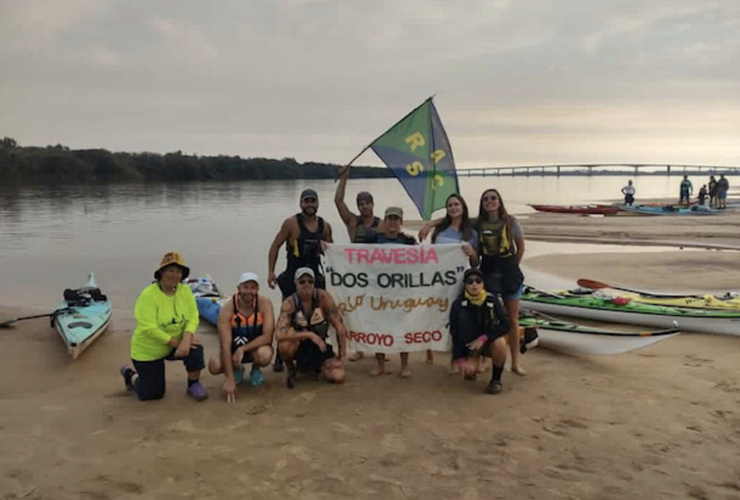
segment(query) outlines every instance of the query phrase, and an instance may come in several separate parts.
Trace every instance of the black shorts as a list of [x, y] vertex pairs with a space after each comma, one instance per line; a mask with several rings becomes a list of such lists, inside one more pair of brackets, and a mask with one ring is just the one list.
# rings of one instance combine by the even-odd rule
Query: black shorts
[[310, 340], [301, 340], [294, 356], [297, 370], [303, 372], [318, 372], [326, 361], [335, 357], [332, 346], [326, 343], [326, 349], [323, 353], [316, 344]]
[[[252, 351], [245, 351], [243, 356], [242, 359], [241, 363], [244, 364], [252, 363], [253, 361]], [[241, 347], [241, 345], [237, 345], [232, 341], [231, 347], [231, 351], [232, 355], [237, 351], [237, 349]]]

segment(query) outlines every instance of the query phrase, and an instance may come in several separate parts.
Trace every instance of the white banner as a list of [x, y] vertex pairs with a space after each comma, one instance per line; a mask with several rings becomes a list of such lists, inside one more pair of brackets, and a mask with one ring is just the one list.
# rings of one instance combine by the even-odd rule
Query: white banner
[[390, 353], [420, 351], [425, 350], [448, 351], [451, 347], [449, 332], [449, 311], [452, 303], [462, 290], [462, 276], [469, 263], [459, 244], [429, 245], [354, 244], [350, 245], [330, 245], [325, 253], [327, 288], [343, 315], [350, 341], [350, 350]]

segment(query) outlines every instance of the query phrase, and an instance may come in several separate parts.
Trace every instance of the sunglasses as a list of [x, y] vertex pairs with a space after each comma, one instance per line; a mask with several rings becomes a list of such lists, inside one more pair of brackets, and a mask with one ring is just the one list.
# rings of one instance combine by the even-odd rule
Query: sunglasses
[[474, 284], [481, 284], [483, 283], [482, 279], [478, 278], [473, 278], [465, 281], [466, 286], [467, 285]]
[[484, 202], [491, 201], [495, 201], [499, 200], [499, 197], [495, 195], [491, 195], [489, 196], [484, 196], [483, 199]]
[[302, 201], [302, 202], [307, 203], [316, 203], [317, 201], [317, 199], [315, 198], [304, 198]]
[[307, 284], [314, 284], [314, 280], [310, 279], [300, 279], [298, 282], [298, 284], [302, 285]]

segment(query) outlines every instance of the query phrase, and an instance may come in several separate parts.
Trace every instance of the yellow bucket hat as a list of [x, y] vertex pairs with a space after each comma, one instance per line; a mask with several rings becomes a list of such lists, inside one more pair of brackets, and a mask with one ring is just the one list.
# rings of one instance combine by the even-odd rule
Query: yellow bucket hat
[[183, 274], [182, 279], [186, 279], [189, 275], [190, 269], [185, 265], [185, 261], [180, 253], [176, 251], [172, 251], [165, 254], [162, 258], [159, 267], [155, 270], [154, 277], [157, 281], [161, 278], [161, 274], [164, 269], [165, 268], [171, 265], [176, 265], [181, 268]]

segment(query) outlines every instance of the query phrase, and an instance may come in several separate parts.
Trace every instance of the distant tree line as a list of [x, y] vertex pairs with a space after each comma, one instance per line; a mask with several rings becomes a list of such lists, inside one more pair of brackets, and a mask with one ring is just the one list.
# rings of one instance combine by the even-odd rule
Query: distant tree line
[[[42, 147], [23, 147], [18, 145], [14, 139], [5, 136], [0, 142], [0, 183], [61, 183], [147, 181], [257, 180], [302, 179], [331, 179], [337, 176], [339, 165], [311, 162], [299, 163], [293, 158], [274, 159], [264, 158], [242, 158], [238, 156], [200, 156], [183, 154], [179, 151], [167, 154], [110, 152], [104, 149], [73, 150], [61, 145]], [[358, 178], [379, 178], [392, 177], [391, 170], [384, 168], [358, 166], [352, 168], [352, 176]]]

